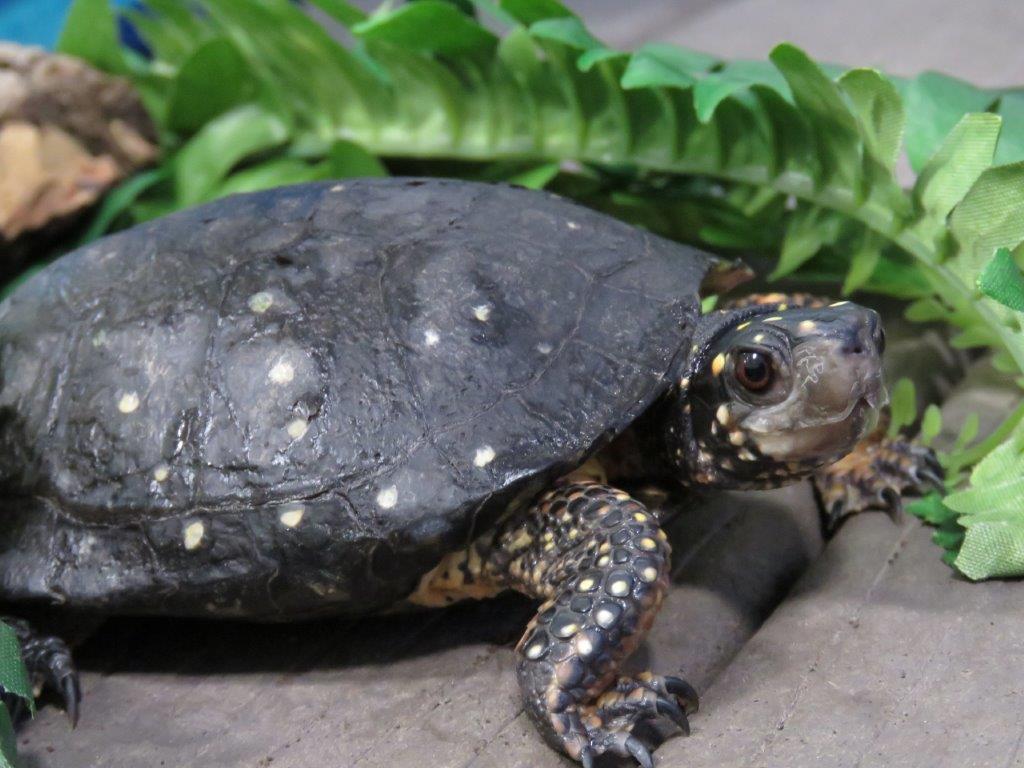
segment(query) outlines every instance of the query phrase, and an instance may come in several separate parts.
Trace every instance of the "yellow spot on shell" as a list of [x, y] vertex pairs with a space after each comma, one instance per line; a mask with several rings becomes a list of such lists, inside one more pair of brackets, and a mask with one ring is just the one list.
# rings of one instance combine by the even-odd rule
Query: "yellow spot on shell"
[[263, 314], [273, 305], [274, 301], [272, 294], [266, 291], [262, 291], [252, 295], [248, 300], [248, 305], [251, 311], [257, 314]]
[[159, 464], [153, 471], [153, 478], [159, 483], [166, 481], [169, 476], [170, 467], [166, 464]]
[[605, 555], [597, 560], [597, 566], [602, 567], [606, 566], [610, 561], [609, 556]]
[[544, 650], [544, 646], [541, 642], [533, 645], [528, 648], [526, 654], [529, 659], [536, 659], [540, 657]]
[[184, 537], [183, 542], [186, 550], [194, 550], [201, 544], [205, 531], [205, 527], [202, 522], [197, 521], [188, 525], [184, 530]]
[[648, 517], [647, 515], [643, 513], [638, 512], [633, 515], [635, 521], [643, 523], [647, 521]]
[[302, 438], [306, 433], [308, 428], [308, 424], [306, 420], [302, 418], [296, 418], [287, 424], [287, 434], [293, 439], [297, 440]]
[[396, 505], [398, 496], [396, 487], [392, 485], [381, 490], [376, 497], [376, 502], [378, 506], [384, 509], [388, 509], [392, 508]]
[[595, 585], [595, 581], [591, 578], [585, 578], [579, 582], [578, 587], [579, 591], [590, 591]]
[[639, 545], [641, 549], [648, 551], [652, 551], [656, 549], [657, 545], [655, 541], [649, 537], [645, 537], [639, 541]]
[[813, 331], [816, 327], [816, 323], [812, 320], [803, 320], [798, 325], [798, 330], [805, 332]]
[[280, 361], [271, 368], [268, 374], [268, 378], [275, 384], [284, 384], [290, 382], [294, 379], [294, 367], [289, 363], [285, 361]]
[[690, 382], [689, 377], [683, 377], [679, 383], [680, 388], [685, 389], [689, 386]]
[[729, 433], [729, 440], [732, 445], [739, 446], [744, 443], [744, 434], [739, 430], [734, 430]]
[[719, 375], [725, 367], [725, 355], [721, 353], [712, 360], [711, 369], [713, 375]]
[[777, 305], [777, 310], [780, 311], [785, 311], [788, 307], [788, 305], [784, 303], [781, 303]]
[[641, 572], [641, 578], [646, 582], [650, 583], [656, 581], [658, 577], [658, 573], [657, 569], [650, 565]]
[[492, 462], [496, 456], [494, 449], [487, 444], [476, 449], [473, 462], [476, 467], [481, 468]]
[[140, 404], [140, 399], [136, 392], [129, 392], [123, 394], [120, 398], [117, 405], [118, 409], [121, 413], [129, 414], [137, 410]]
[[304, 515], [305, 510], [302, 504], [291, 504], [286, 506], [279, 516], [280, 523], [289, 528], [294, 528], [299, 525]]

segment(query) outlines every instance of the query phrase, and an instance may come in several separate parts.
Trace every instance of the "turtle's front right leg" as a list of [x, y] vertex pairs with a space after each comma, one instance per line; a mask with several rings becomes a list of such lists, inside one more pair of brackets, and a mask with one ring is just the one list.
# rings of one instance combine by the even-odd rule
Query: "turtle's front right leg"
[[688, 733], [687, 714], [697, 709], [697, 694], [680, 678], [643, 674], [633, 677], [618, 674], [621, 662], [632, 653], [651, 626], [668, 587], [670, 546], [654, 515], [627, 494], [596, 482], [565, 484], [542, 496], [529, 512], [509, 522], [496, 534], [490, 551], [482, 554], [483, 570], [492, 580], [545, 600], [517, 646], [517, 674], [527, 711], [549, 743], [589, 767], [596, 755], [606, 752], [633, 758], [646, 768], [653, 764], [649, 751], [631, 732], [638, 722], [666, 715]]
[[[61, 696], [66, 713], [73, 727], [77, 724], [81, 694], [78, 674], [69, 648], [61, 638], [41, 633], [25, 620], [4, 615], [1, 620], [13, 629], [21, 647], [22, 655], [29, 677], [37, 695], [45, 687], [51, 688]], [[22, 698], [4, 695], [4, 699], [10, 709], [12, 720], [16, 721], [24, 715], [24, 704]]]

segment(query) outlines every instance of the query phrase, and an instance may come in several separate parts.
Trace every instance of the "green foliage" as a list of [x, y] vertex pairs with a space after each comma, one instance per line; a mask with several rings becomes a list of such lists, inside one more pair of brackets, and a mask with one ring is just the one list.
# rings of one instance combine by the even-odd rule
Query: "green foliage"
[[[476, 10], [507, 28], [499, 37], [458, 3], [425, 0], [364, 14], [343, 0], [316, 0], [314, 4], [349, 31], [355, 43], [342, 45], [289, 0], [146, 0], [148, 11], [130, 13], [155, 55], [149, 62], [115, 49], [112, 15], [103, 0], [75, 0], [63, 46], [106, 69], [129, 72], [159, 124], [166, 158], [162, 172], [129, 182], [104, 205], [93, 235], [109, 224], [129, 223], [236, 191], [310, 179], [411, 168], [480, 179], [508, 179], [548, 187], [660, 233], [720, 249], [779, 254], [774, 276], [794, 275], [909, 300], [908, 318], [953, 325], [958, 346], [989, 348], [995, 366], [1016, 378], [1024, 377], [1024, 332], [1005, 251], [1021, 260], [1024, 237], [1024, 95], [986, 90], [934, 72], [898, 81], [873, 70], [822, 68], [794, 45], [779, 45], [765, 62], [727, 61], [670, 45], [646, 45], [634, 53], [614, 51], [592, 36], [579, 18], [555, 0], [475, 0]], [[944, 458], [957, 474], [997, 446], [988, 438], [974, 446], [969, 439]], [[896, 180], [894, 166], [903, 150], [918, 174], [909, 191]], [[951, 546], [995, 539], [962, 534], [954, 520], [940, 538]], [[996, 570], [1018, 567], [1005, 543], [997, 543]], [[934, 417], [925, 416], [929, 436], [935, 429]]]
[[895, 436], [899, 434], [916, 420], [917, 412], [916, 390], [913, 381], [907, 378], [901, 378], [893, 387], [890, 403], [890, 422], [888, 430], [890, 436]]
[[[34, 713], [35, 706], [33, 693], [22, 657], [19, 643], [13, 630], [0, 621], [0, 689], [3, 693], [19, 697], [24, 700], [30, 711]], [[4, 704], [0, 703], [0, 768], [10, 768], [16, 765], [16, 740], [9, 712]]]

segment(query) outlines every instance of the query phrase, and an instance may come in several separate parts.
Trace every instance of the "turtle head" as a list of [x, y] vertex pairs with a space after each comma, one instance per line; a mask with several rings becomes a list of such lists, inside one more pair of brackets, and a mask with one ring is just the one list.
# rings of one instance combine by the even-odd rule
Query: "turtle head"
[[876, 312], [849, 302], [839, 302], [827, 307], [771, 312], [758, 308], [718, 313], [705, 317], [683, 377], [669, 433], [670, 449], [685, 475], [700, 484], [722, 487], [771, 487], [796, 479], [845, 455], [877, 421], [877, 410], [886, 397], [882, 379], [881, 355], [885, 339]]

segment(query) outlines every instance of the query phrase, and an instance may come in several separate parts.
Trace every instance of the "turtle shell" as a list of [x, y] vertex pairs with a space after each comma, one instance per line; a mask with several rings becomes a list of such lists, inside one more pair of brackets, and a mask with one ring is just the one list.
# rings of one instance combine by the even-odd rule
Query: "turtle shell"
[[661, 394], [698, 317], [698, 287], [712, 259], [541, 191], [454, 181], [384, 179], [303, 185], [229, 198], [136, 227], [73, 252], [31, 277], [0, 308], [0, 601], [58, 603], [106, 612], [234, 615], [266, 618], [378, 610], [409, 593], [422, 573], [618, 434]]

